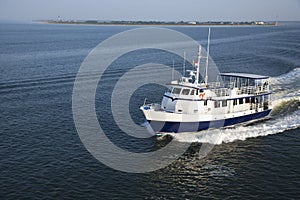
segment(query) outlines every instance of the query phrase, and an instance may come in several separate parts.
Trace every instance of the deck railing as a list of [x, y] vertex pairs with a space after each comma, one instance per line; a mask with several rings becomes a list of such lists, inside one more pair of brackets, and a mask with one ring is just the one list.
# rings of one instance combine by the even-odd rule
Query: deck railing
[[[240, 95], [244, 95], [242, 94], [249, 95], [256, 95], [261, 93], [265, 93], [269, 92], [268, 87], [261, 87], [249, 86], [247, 87], [242, 87], [238, 88], [237, 93], [235, 94]], [[230, 90], [232, 89], [224, 88], [212, 88], [211, 91], [214, 92], [217, 97], [229, 96], [230, 94]]]

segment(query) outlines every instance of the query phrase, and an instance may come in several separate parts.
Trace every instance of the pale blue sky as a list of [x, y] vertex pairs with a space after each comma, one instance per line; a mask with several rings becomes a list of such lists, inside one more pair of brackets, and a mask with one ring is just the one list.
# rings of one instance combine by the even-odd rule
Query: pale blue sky
[[219, 21], [223, 20], [234, 21], [244, 21], [260, 20], [271, 21], [275, 20], [278, 15], [278, 20], [295, 21], [300, 21], [300, 0], [204, 0], [115, 0], [0, 0], [0, 20], [27, 20], [50, 19], [57, 19], [58, 15], [63, 19], [68, 20], [72, 19], [79, 20], [93, 19], [106, 20], [141, 20], [174, 21], [178, 21], [182, 20], [187, 21]]

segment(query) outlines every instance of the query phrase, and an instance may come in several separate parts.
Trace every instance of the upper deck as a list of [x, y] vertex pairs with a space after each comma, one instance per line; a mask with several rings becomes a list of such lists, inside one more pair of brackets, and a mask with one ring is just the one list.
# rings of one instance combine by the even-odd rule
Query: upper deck
[[[181, 97], [186, 98], [188, 94], [191, 94], [190, 98], [194, 99], [193, 95], [197, 95], [202, 92], [206, 93], [204, 99], [231, 99], [243, 97], [249, 97], [259, 95], [267, 94], [271, 93], [268, 81], [269, 77], [261, 75], [254, 74], [238, 73], [220, 73], [218, 82], [211, 82], [206, 85], [203, 83], [197, 83], [190, 81], [193, 79], [186, 78], [184, 77], [176, 81], [172, 81], [171, 85], [174, 90], [168, 91], [177, 97]], [[191, 93], [188, 93], [189, 89], [191, 89]], [[182, 93], [180, 92], [182, 88]]]

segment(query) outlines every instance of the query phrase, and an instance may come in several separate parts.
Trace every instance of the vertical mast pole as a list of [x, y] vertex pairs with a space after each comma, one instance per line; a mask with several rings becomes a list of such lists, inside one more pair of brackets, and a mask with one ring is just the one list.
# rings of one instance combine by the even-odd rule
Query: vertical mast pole
[[200, 67], [201, 55], [202, 48], [201, 50], [201, 45], [199, 45], [198, 55], [198, 59], [196, 67], [196, 80], [195, 81], [197, 85], [199, 82], [199, 77], [200, 69], [199, 71]]
[[174, 80], [174, 58], [173, 60], [172, 73], [172, 80]]
[[208, 83], [208, 66], [209, 58], [210, 44], [210, 29], [209, 27], [208, 37], [207, 52], [206, 62], [205, 75], [205, 84], [207, 87]]
[[183, 68], [183, 78], [185, 75], [185, 71], [186, 65], [185, 60], [186, 62], [186, 52], [184, 50], [184, 55]]

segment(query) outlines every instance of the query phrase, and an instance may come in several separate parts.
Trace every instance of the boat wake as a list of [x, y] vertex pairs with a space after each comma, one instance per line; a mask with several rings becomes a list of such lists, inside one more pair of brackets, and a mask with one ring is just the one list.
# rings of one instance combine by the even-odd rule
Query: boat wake
[[273, 109], [269, 119], [246, 125], [237, 125], [229, 128], [206, 130], [204, 131], [191, 133], [171, 134], [175, 140], [182, 142], [194, 142], [216, 144], [229, 143], [238, 140], [245, 140], [248, 138], [252, 138], [280, 133], [288, 130], [300, 128], [300, 68], [297, 68], [286, 74], [276, 77], [272, 77], [270, 81], [273, 88], [274, 93], [273, 97]]

